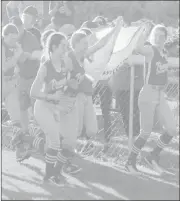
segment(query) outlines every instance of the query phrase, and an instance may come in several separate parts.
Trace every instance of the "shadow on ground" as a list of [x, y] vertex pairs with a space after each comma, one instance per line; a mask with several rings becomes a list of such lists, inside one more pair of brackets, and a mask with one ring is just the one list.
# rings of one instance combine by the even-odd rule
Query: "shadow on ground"
[[108, 167], [104, 165], [95, 163], [89, 160], [77, 159], [76, 163], [84, 169], [79, 174], [72, 177], [67, 177], [67, 184], [62, 187], [58, 187], [49, 185], [45, 185], [41, 183], [44, 172], [44, 162], [40, 160], [33, 158], [30, 159], [21, 164], [16, 163], [13, 152], [3, 151], [2, 156], [2, 200], [8, 199], [29, 200], [35, 199], [50, 200], [80, 200], [84, 199], [89, 200], [106, 200], [110, 199], [117, 200], [140, 200], [144, 199], [175, 200], [179, 200], [179, 185], [175, 182], [169, 182], [153, 173], [147, 172], [140, 176], [133, 176], [128, 174], [121, 168], [116, 168]]

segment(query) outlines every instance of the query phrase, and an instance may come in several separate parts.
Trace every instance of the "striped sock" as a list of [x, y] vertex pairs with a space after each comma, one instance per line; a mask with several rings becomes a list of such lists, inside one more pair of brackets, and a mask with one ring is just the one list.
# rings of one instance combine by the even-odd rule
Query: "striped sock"
[[58, 151], [54, 149], [50, 148], [48, 148], [46, 152], [46, 154], [45, 158], [46, 164], [45, 173], [46, 177], [51, 178], [49, 177], [54, 176], [54, 167], [57, 159], [56, 155], [57, 157], [57, 153]]
[[57, 154], [56, 162], [54, 170], [56, 176], [58, 176], [59, 175], [64, 164], [66, 164], [68, 160], [69, 159], [65, 157], [62, 153], [62, 151], [59, 151]]
[[151, 156], [155, 157], [159, 156], [162, 150], [169, 144], [173, 137], [171, 136], [167, 133], [163, 134], [158, 139], [156, 143], [157, 143], [157, 145], [153, 150], [151, 153]]
[[34, 148], [39, 152], [43, 154], [44, 154], [45, 145], [45, 141], [44, 138], [38, 136], [34, 139], [33, 144], [33, 148]]
[[135, 162], [138, 155], [141, 151], [141, 150], [144, 146], [147, 140], [144, 139], [140, 137], [138, 137], [134, 143], [132, 147], [132, 150], [128, 159], [130, 161]]

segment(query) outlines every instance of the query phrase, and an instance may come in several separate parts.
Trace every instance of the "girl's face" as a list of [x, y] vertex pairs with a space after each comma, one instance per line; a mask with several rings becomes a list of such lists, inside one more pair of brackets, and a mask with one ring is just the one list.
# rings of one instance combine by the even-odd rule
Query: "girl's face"
[[64, 56], [66, 53], [68, 49], [68, 41], [65, 39], [64, 38], [56, 49], [55, 49], [53, 53], [57, 55], [57, 57], [64, 57]]
[[154, 34], [154, 42], [157, 46], [161, 46], [165, 44], [166, 40], [166, 36], [165, 32], [159, 29], [157, 29]]
[[75, 52], [82, 53], [83, 54], [87, 51], [88, 47], [88, 42], [87, 37], [82, 38], [79, 42], [79, 43], [76, 44], [75, 48]]
[[25, 29], [27, 26], [27, 28], [31, 25], [32, 21], [32, 16], [24, 13], [22, 15], [22, 21], [24, 25]]
[[18, 38], [18, 34], [12, 33], [14, 34], [10, 34], [6, 36], [4, 36], [4, 39], [7, 44], [12, 47], [16, 46], [16, 45]]

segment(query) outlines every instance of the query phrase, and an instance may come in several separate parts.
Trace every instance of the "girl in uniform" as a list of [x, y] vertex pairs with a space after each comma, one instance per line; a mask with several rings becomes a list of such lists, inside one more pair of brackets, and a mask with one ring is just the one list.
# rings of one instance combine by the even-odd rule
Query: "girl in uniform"
[[138, 155], [141, 151], [150, 135], [152, 131], [154, 119], [155, 112], [157, 112], [160, 122], [163, 128], [163, 135], [161, 135], [157, 141], [157, 145], [149, 155], [150, 156], [145, 157], [146, 162], [157, 171], [160, 173], [163, 171], [159, 164], [159, 157], [162, 150], [169, 144], [172, 139], [177, 133], [175, 121], [174, 117], [165, 98], [165, 95], [163, 91], [168, 80], [167, 78], [168, 64], [166, 53], [164, 50], [164, 45], [166, 41], [167, 37], [167, 31], [165, 27], [161, 25], [156, 25], [152, 30], [150, 36], [150, 44], [144, 45], [145, 38], [142, 38], [137, 48], [137, 50], [141, 55], [145, 56], [145, 76], [144, 85], [139, 95], [139, 101], [138, 101], [140, 113], [140, 133], [133, 145], [132, 149], [127, 162], [126, 167], [129, 171], [133, 173], [137, 173], [136, 160]]
[[[70, 134], [71, 130], [71, 138], [75, 140], [76, 132], [75, 128], [77, 118], [72, 115], [73, 108], [75, 104], [75, 98], [66, 96], [64, 93], [65, 86], [67, 85], [68, 76], [68, 72], [65, 70], [64, 57], [67, 50], [68, 43], [67, 39], [63, 34], [59, 33], [52, 33], [47, 40], [47, 57], [45, 61], [41, 66], [34, 82], [31, 89], [31, 95], [37, 99], [34, 108], [34, 114], [35, 118], [43, 131], [46, 135], [47, 146], [45, 159], [46, 163], [46, 167], [45, 171], [44, 182], [50, 181], [52, 183], [59, 185], [61, 182], [62, 178], [60, 174], [61, 167], [69, 160], [71, 154], [64, 147], [60, 149], [61, 139], [60, 141], [61, 135], [66, 139], [67, 129]], [[72, 122], [73, 122], [74, 127], [72, 126], [70, 132], [68, 129], [66, 125], [62, 125], [67, 122], [64, 119], [68, 113], [72, 113], [69, 115], [74, 117]], [[73, 127], [75, 131], [72, 131]]]

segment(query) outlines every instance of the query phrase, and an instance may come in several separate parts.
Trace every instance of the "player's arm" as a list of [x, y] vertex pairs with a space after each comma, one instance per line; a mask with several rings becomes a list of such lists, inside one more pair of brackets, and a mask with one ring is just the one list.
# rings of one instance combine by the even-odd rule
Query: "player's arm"
[[49, 14], [51, 17], [55, 15], [54, 14], [58, 11], [59, 7], [59, 4], [55, 2], [51, 1], [50, 0], [49, 7]]
[[104, 37], [100, 40], [94, 45], [88, 48], [87, 52], [85, 54], [86, 57], [88, 57], [93, 54], [100, 49], [105, 46], [113, 35], [114, 35], [114, 40], [116, 40], [120, 31], [122, 27], [123, 21], [121, 17], [119, 17], [117, 21], [117, 23], [114, 29]]
[[46, 67], [47, 66], [43, 65], [39, 68], [39, 70], [35, 79], [31, 87], [30, 94], [33, 98], [40, 99], [46, 99], [47, 94], [46, 94], [42, 91], [44, 83], [44, 80], [47, 73]]
[[136, 49], [135, 50], [137, 53], [142, 55], [146, 57], [146, 59], [151, 59], [153, 57], [154, 53], [152, 46], [150, 44], [146, 45], [148, 44], [145, 44], [148, 38], [148, 37], [150, 30], [150, 24], [146, 23], [145, 25], [146, 27], [144, 32], [137, 43]]
[[35, 79], [31, 87], [30, 94], [30, 96], [36, 99], [43, 100], [52, 101], [50, 100], [54, 101], [58, 101], [58, 98], [56, 94], [55, 95], [53, 94], [47, 94], [47, 93], [43, 91], [43, 86], [44, 88], [45, 81], [44, 81], [47, 74], [47, 70], [45, 65], [42, 65], [39, 69], [39, 70]]

